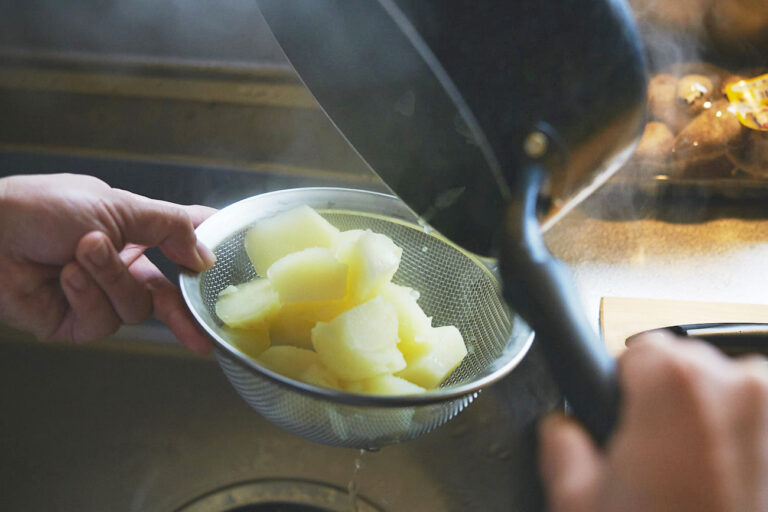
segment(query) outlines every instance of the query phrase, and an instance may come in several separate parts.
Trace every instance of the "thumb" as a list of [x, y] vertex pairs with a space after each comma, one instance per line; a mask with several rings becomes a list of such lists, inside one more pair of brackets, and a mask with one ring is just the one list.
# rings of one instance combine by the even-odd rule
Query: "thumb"
[[114, 204], [117, 209], [117, 219], [122, 237], [121, 244], [115, 244], [120, 248], [129, 242], [149, 247], [157, 246], [173, 262], [197, 271], [205, 270], [214, 264], [215, 257], [208, 248], [198, 241], [194, 231], [195, 225], [202, 221], [203, 213], [194, 210], [190, 207], [184, 207], [163, 201], [151, 199], [118, 189], [113, 189], [114, 197]]
[[543, 419], [539, 427], [539, 460], [540, 472], [546, 495], [549, 512], [594, 512], [596, 493], [602, 474], [602, 456], [583, 427], [573, 420], [561, 414], [552, 414]]

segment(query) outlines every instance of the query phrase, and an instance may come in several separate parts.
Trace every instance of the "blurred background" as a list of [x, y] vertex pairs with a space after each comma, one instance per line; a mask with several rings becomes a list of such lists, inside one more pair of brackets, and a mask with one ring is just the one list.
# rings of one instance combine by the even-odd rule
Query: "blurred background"
[[26, 2], [0, 1], [0, 172], [69, 170], [97, 175], [114, 185], [171, 200], [221, 205], [267, 189], [301, 185], [343, 184], [367, 188], [381, 188], [372, 174], [331, 125], [288, 65], [252, 1], [227, 0], [213, 4], [199, 0], [148, 1], [80, 0], [65, 3], [36, 0]]

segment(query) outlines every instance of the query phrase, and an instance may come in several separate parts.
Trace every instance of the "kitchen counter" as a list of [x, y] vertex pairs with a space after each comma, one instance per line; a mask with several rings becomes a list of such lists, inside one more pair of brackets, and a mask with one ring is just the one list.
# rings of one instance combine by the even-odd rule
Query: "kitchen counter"
[[763, 201], [738, 201], [688, 197], [672, 202], [621, 194], [609, 186], [600, 190], [546, 233], [551, 252], [571, 268], [588, 317], [597, 330], [601, 298], [606, 296], [758, 304], [768, 304], [768, 273], [764, 270], [768, 261], [768, 212]]

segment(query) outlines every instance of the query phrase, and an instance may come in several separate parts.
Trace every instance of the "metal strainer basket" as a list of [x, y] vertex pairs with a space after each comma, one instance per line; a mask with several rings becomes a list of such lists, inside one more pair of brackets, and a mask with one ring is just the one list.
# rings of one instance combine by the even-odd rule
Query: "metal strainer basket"
[[[193, 314], [215, 343], [216, 356], [228, 379], [245, 401], [270, 421], [302, 437], [328, 445], [370, 449], [415, 438], [449, 421], [472, 402], [482, 387], [501, 378], [514, 368], [526, 353], [533, 339], [532, 332], [522, 320], [511, 314], [501, 298], [499, 284], [492, 270], [478, 258], [462, 250], [428, 228], [419, 224], [413, 213], [397, 197], [367, 191], [332, 188], [306, 188], [278, 191], [249, 198], [223, 209], [206, 220], [197, 230], [197, 237], [215, 252], [218, 261], [214, 267], [200, 274], [182, 274], [180, 281], [182, 293]], [[461, 331], [468, 348], [468, 356], [439, 389], [418, 395], [390, 396], [354, 394], [298, 382], [269, 370], [244, 354], [227, 339], [227, 332], [214, 310], [218, 293], [229, 285], [245, 282], [257, 275], [245, 251], [244, 237], [248, 227], [258, 220], [301, 205], [309, 205], [340, 230], [367, 229], [390, 236], [403, 250], [401, 264], [392, 281], [414, 288], [421, 293], [419, 303], [435, 326], [454, 325]]]

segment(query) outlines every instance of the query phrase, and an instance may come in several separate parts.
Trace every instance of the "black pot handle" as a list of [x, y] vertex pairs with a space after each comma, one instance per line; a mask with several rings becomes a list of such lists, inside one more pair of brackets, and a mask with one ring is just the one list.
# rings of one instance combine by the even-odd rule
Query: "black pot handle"
[[507, 206], [500, 266], [505, 298], [509, 304], [534, 330], [554, 378], [571, 409], [597, 442], [602, 445], [610, 435], [616, 423], [620, 398], [615, 373], [615, 361], [603, 345], [585, 317], [575, 286], [567, 268], [550, 254], [543, 240], [540, 226], [536, 216], [538, 194], [545, 172], [540, 166], [530, 165], [518, 174], [519, 181], [513, 189], [513, 196]]

